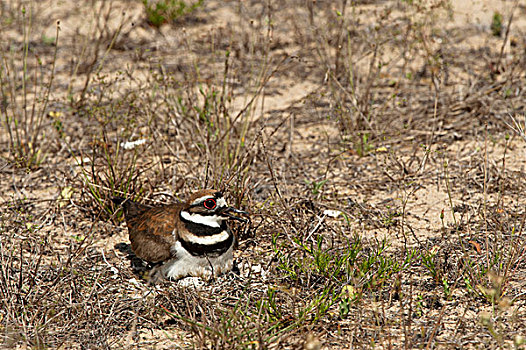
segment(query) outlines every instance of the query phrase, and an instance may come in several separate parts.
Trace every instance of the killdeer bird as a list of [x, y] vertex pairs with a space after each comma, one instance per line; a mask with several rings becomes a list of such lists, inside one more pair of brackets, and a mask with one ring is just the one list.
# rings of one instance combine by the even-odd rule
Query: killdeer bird
[[145, 206], [120, 197], [113, 198], [112, 201], [123, 206], [132, 249], [136, 256], [147, 262], [155, 265], [150, 274], [150, 282], [154, 283], [164, 278], [171, 279], [178, 279], [190, 276], [208, 278], [230, 271], [233, 265], [233, 249], [235, 238], [227, 224], [228, 218], [245, 222], [248, 220], [233, 214], [249, 214], [245, 212], [228, 206], [221, 192], [209, 189], [205, 189], [193, 194], [187, 202], [154, 207]]

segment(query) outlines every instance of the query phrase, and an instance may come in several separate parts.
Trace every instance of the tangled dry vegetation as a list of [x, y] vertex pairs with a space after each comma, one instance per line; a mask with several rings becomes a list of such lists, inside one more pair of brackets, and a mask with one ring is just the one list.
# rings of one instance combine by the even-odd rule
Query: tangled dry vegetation
[[[285, 349], [397, 348], [456, 349], [525, 348], [526, 326], [525, 149], [526, 8], [521, 1], [298, 1], [118, 1], [8, 1], [1, 2], [0, 263], [0, 343], [6, 348], [168, 348]], [[116, 194], [151, 204], [177, 201], [203, 186], [223, 189], [232, 204], [251, 212], [253, 225], [233, 227], [239, 239], [236, 270], [201, 287], [185, 287], [173, 282], [151, 287], [141, 280], [136, 261], [131, 262], [121, 213], [108, 200]]]

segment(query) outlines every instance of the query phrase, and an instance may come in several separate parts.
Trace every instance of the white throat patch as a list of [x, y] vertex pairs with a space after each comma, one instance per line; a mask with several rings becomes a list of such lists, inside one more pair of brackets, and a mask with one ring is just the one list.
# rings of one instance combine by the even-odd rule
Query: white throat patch
[[218, 228], [220, 227], [222, 222], [225, 218], [220, 216], [215, 215], [211, 215], [207, 216], [198, 214], [191, 214], [185, 211], [181, 211], [180, 215], [184, 219], [192, 222], [198, 224], [206, 225], [206, 226]]

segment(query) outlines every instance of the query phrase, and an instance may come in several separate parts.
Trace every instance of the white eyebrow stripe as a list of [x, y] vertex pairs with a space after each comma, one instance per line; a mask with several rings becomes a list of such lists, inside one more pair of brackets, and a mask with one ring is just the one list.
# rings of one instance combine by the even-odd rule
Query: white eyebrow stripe
[[205, 201], [209, 199], [213, 199], [216, 201], [217, 207], [226, 207], [227, 205], [226, 200], [222, 197], [218, 199], [217, 199], [213, 196], [205, 196], [197, 199], [192, 202], [191, 205], [196, 205]]
[[192, 205], [196, 205], [202, 202], [203, 202], [208, 199], [215, 199], [215, 197], [211, 195], [209, 196], [200, 197], [195, 200], [190, 204]]
[[226, 218], [220, 216], [214, 215], [208, 215], [206, 216], [198, 214], [190, 214], [189, 212], [185, 211], [181, 211], [181, 217], [186, 220], [194, 223], [199, 224], [205, 225], [211, 227], [220, 227], [221, 222]]
[[229, 237], [229, 235], [227, 231], [222, 231], [221, 233], [213, 235], [207, 236], [203, 236], [189, 235], [185, 236], [184, 240], [189, 242], [191, 243], [205, 245], [213, 245], [222, 242], [226, 241]]

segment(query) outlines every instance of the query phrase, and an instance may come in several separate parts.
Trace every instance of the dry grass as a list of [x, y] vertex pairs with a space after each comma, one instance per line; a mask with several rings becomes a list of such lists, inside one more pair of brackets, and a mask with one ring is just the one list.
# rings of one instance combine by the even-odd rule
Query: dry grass
[[[0, 342], [7, 348], [251, 348], [256, 349], [427, 348], [524, 348], [526, 271], [524, 139], [526, 43], [523, 5], [518, 2], [498, 8], [501, 12], [479, 26], [459, 21], [454, 6], [445, 1], [325, 2], [321, 1], [201, 2], [168, 20], [148, 17], [143, 1], [89, 1], [72, 8], [60, 2], [12, 1], [1, 4], [0, 244]], [[136, 263], [127, 252], [126, 229], [109, 199], [116, 194], [151, 203], [174, 202], [203, 187], [223, 188], [232, 204], [252, 212], [252, 226], [238, 226], [237, 270], [197, 289], [169, 282], [152, 288], [141, 281]]]

